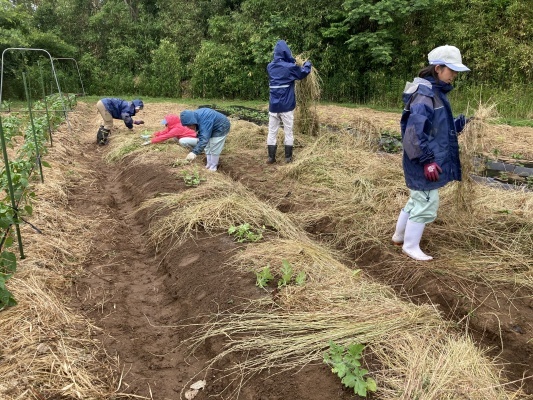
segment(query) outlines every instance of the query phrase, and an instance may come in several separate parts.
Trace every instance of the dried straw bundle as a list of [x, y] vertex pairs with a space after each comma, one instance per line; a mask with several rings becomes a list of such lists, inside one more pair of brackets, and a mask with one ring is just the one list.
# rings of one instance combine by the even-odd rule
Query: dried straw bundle
[[[309, 75], [305, 78], [296, 82], [295, 86], [297, 106], [295, 112], [295, 131], [304, 135], [318, 135], [319, 131], [319, 121], [316, 106], [321, 94], [321, 79], [315, 67], [313, 66]], [[298, 54], [295, 58], [297, 65], [302, 66], [307, 59]]]
[[472, 198], [474, 182], [471, 175], [480, 172], [475, 163], [476, 157], [479, 157], [485, 147], [484, 140], [487, 130], [487, 121], [491, 116], [494, 109], [494, 105], [486, 107], [484, 105], [480, 105], [474, 114], [474, 118], [471, 122], [467, 124], [461, 135], [460, 148], [460, 159], [462, 171], [462, 180], [460, 184], [455, 186], [456, 208], [458, 212], [464, 212], [471, 213], [473, 200]]
[[241, 184], [221, 174], [210, 174], [208, 180], [197, 187], [177, 194], [170, 194], [148, 200], [141, 205], [139, 211], [147, 209], [152, 210], [152, 217], [154, 221], [150, 228], [151, 237], [156, 247], [167, 239], [171, 239], [177, 246], [189, 237], [193, 237], [198, 230], [202, 229], [209, 233], [218, 232], [226, 232], [229, 227], [248, 223], [256, 229], [265, 226], [278, 232], [282, 237], [291, 238], [297, 238], [306, 235], [304, 231], [298, 228], [290, 218], [273, 207], [261, 201]]

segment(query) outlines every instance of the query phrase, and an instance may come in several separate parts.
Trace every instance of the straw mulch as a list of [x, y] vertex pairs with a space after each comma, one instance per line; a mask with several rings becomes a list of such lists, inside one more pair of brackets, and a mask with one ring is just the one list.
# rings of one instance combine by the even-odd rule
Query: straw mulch
[[[165, 241], [171, 241], [170, 249], [202, 230], [213, 235], [225, 233], [230, 226], [247, 222], [255, 229], [265, 226], [271, 234], [266, 241], [248, 245], [231, 260], [230, 267], [256, 272], [268, 265], [277, 281], [284, 260], [289, 262], [295, 273], [306, 272], [306, 283], [301, 286], [292, 284], [263, 299], [251, 302], [241, 310], [214, 315], [207, 323], [203, 323], [192, 337], [181, 343], [190, 347], [192, 353], [209, 338], [224, 338], [224, 349], [210, 361], [201, 375], [212, 367], [219, 368], [219, 363], [234, 353], [241, 360], [229, 366], [217, 378], [231, 380], [222, 394], [229, 398], [238, 398], [242, 386], [259, 373], [274, 368], [276, 372], [287, 370], [297, 370], [307, 364], [320, 362], [330, 339], [340, 344], [364, 343], [377, 359], [371, 374], [379, 379], [378, 396], [383, 399], [434, 398], [445, 388], [445, 398], [461, 398], [467, 389], [471, 399], [511, 399], [515, 393], [507, 392], [499, 378], [500, 366], [476, 348], [473, 342], [453, 329], [432, 306], [416, 306], [398, 299], [390, 288], [374, 282], [359, 271], [346, 267], [340, 254], [311, 240], [303, 230], [320, 207], [322, 215], [346, 215], [346, 221], [341, 220], [341, 229], [356, 228], [364, 233], [349, 232], [356, 237], [351, 239], [352, 247], [374, 227], [380, 226], [384, 235], [387, 231], [379, 213], [385, 205], [391, 225], [393, 220], [390, 208], [392, 188], [399, 188], [394, 202], [400, 203], [405, 193], [398, 175], [398, 160], [387, 155], [380, 156], [379, 162], [367, 162], [373, 153], [356, 147], [369, 142], [368, 137], [359, 138], [352, 135], [333, 134], [320, 136], [314, 145], [308, 145], [296, 162], [279, 169], [279, 176], [298, 180], [302, 186], [296, 194], [307, 193], [305, 202], [315, 200], [317, 207], [302, 217], [284, 214], [259, 199], [244, 186], [220, 174], [204, 174], [207, 180], [195, 188], [147, 200], [139, 210], [150, 210], [152, 222], [150, 230], [153, 243], [158, 247]], [[453, 365], [444, 362], [449, 354], [465, 356]], [[425, 341], [433, 345], [424, 349], [424, 361], [416, 350]], [[375, 231], [371, 238], [377, 246], [383, 239]], [[416, 377], [406, 366], [419, 367], [419, 373]], [[347, 234], [336, 239], [349, 243]], [[372, 219], [374, 225], [368, 226], [367, 219]], [[406, 390], [410, 397], [402, 397]], [[233, 131], [232, 140], [238, 139]], [[244, 128], [240, 134], [247, 135]]]
[[[373, 134], [341, 133], [324, 133], [311, 145], [302, 150], [295, 162], [277, 171], [283, 179], [290, 178], [297, 181], [300, 187], [292, 183], [294, 202], [309, 204], [306, 210], [294, 216], [302, 226], [307, 227], [329, 219], [335, 231], [327, 237], [333, 246], [361, 256], [374, 248], [389, 252], [389, 243], [399, 211], [404, 206], [409, 194], [404, 181], [400, 155], [372, 152]], [[494, 285], [501, 283], [515, 283], [532, 287], [533, 260], [533, 197], [530, 192], [519, 190], [503, 190], [472, 182], [467, 174], [473, 161], [465, 161], [465, 180], [448, 185], [440, 191], [441, 204], [436, 222], [428, 226], [422, 244], [428, 253], [437, 257], [427, 268], [442, 271], [466, 280], [481, 278]], [[460, 138], [465, 159], [479, 148], [478, 139], [488, 127], [481, 119], [474, 122]], [[392, 253], [391, 270], [413, 272], [404, 268], [399, 270]], [[472, 141], [463, 146], [463, 140]]]
[[[36, 198], [33, 202], [34, 213], [26, 219], [44, 233], [39, 234], [26, 224], [21, 226], [24, 249], [26, 259], [18, 261], [17, 270], [13, 278], [8, 281], [8, 287], [18, 301], [18, 306], [3, 310], [0, 314], [0, 353], [2, 357], [0, 364], [0, 399], [49, 399], [53, 398], [100, 399], [113, 396], [119, 398], [124, 396], [117, 392], [120, 386], [114, 376], [118, 361], [102, 351], [98, 343], [92, 337], [98, 329], [87, 320], [69, 309], [71, 277], [80, 272], [78, 268], [85, 258], [91, 246], [91, 227], [94, 220], [72, 215], [65, 210], [68, 202], [67, 187], [88, 186], [93, 183], [82, 176], [88, 172], [82, 170], [77, 161], [77, 154], [71, 151], [76, 145], [76, 137], [63, 125], [54, 137], [54, 144], [47, 159], [53, 168], [44, 168], [44, 184], [33, 184]], [[68, 114], [72, 129], [75, 133], [83, 128], [79, 120], [80, 112]]]
[[283, 237], [300, 237], [304, 234], [287, 216], [271, 206], [261, 201], [241, 184], [232, 180], [221, 174], [214, 174], [202, 171], [203, 181], [199, 186], [179, 193], [162, 195], [144, 202], [139, 211], [146, 209], [150, 210], [152, 222], [150, 229], [150, 236], [155, 246], [159, 247], [165, 240], [172, 240], [174, 244], [171, 248], [184, 242], [187, 238], [192, 237], [200, 230], [213, 234], [225, 232], [232, 226], [237, 226], [244, 223], [249, 223], [254, 231], [267, 229], [278, 234]]
[[[391, 290], [347, 268], [333, 258], [326, 248], [314, 244], [292, 240], [279, 240], [249, 246], [230, 263], [234, 267], [259, 271], [266, 263], [273, 267], [274, 275], [279, 276], [279, 266], [283, 259], [289, 260], [295, 271], [307, 271], [309, 279], [304, 286], [290, 285], [280, 290], [276, 296], [250, 302], [243, 312], [228, 312], [214, 315], [210, 321], [201, 325], [191, 338], [182, 343], [190, 348], [192, 353], [209, 338], [223, 337], [226, 345], [208, 364], [202, 374], [232, 354], [243, 357], [223, 370], [222, 379], [231, 379], [221, 394], [229, 398], [237, 398], [243, 385], [262, 371], [278, 372], [298, 370], [309, 363], [320, 363], [330, 340], [346, 346], [353, 343], [361, 343], [367, 346], [367, 354], [373, 353], [374, 363], [370, 368], [370, 373], [378, 382], [377, 396], [381, 399], [457, 399], [467, 395], [471, 399], [511, 399], [521, 394], [509, 392], [500, 383], [500, 365], [485, 356], [468, 337], [455, 332], [431, 306], [415, 306], [397, 298]], [[276, 248], [274, 253], [268, 249]]]

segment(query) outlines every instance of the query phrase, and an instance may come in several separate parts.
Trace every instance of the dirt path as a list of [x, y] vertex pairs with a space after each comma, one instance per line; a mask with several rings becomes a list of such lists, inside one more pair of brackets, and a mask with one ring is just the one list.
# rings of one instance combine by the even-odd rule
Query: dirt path
[[[167, 179], [173, 172], [170, 165], [175, 155], [162, 154], [163, 164], [140, 167], [126, 160], [112, 165], [105, 163], [104, 156], [107, 149], [94, 146], [94, 128], [81, 132], [81, 150], [86, 156], [83, 167], [93, 179], [91, 186], [72, 188], [69, 198], [69, 207], [73, 213], [93, 219], [93, 244], [90, 256], [82, 266], [87, 274], [76, 281], [73, 290], [73, 306], [88, 316], [102, 330], [96, 339], [102, 342], [107, 353], [117, 358], [121, 384], [119, 391], [150, 399], [178, 399], [186, 384], [201, 379], [207, 380], [207, 388], [194, 398], [201, 400], [226, 388], [213, 371], [206, 377], [202, 372], [206, 362], [221, 349], [220, 343], [207, 343], [192, 354], [188, 348], [179, 347], [180, 342], [189, 336], [194, 327], [177, 329], [177, 325], [196, 323], [219, 311], [245, 304], [247, 299], [264, 296], [265, 292], [256, 287], [254, 274], [243, 274], [225, 270], [223, 265], [238, 247], [227, 235], [211, 237], [202, 234], [195, 240], [190, 240], [178, 248], [157, 252], [148, 241], [146, 233], [150, 223], [150, 214], [135, 211], [142, 202], [163, 192], [186, 190], [185, 186], [179, 186], [174, 179]], [[294, 375], [272, 378], [264, 375], [241, 390], [241, 399], [296, 399], [353, 398], [341, 385], [325, 365], [307, 366]], [[82, 125], [91, 126], [96, 124], [91, 115]]]

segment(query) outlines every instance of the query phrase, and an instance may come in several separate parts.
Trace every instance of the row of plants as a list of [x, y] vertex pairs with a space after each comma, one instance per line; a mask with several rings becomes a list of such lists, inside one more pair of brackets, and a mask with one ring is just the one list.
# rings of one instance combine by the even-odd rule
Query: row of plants
[[[365, 397], [371, 392], [375, 392], [377, 388], [376, 381], [368, 375], [369, 371], [362, 366], [362, 361], [365, 345], [360, 343], [354, 343], [344, 346], [333, 341], [329, 341], [329, 347], [324, 353], [322, 362], [331, 367], [331, 372], [338, 376], [344, 386], [353, 390], [358, 396]], [[257, 286], [262, 289], [275, 292], [292, 285], [297, 286], [304, 286], [307, 278], [305, 271], [296, 272], [288, 260], [283, 259], [278, 277], [268, 264], [255, 273]], [[226, 232], [238, 243], [254, 243], [264, 239], [265, 226], [259, 227], [253, 227], [248, 221], [238, 225], [231, 225]], [[189, 187], [197, 187], [207, 179], [202, 178], [197, 169], [193, 171], [183, 171], [182, 175], [185, 185]]]
[[[12, 227], [17, 226], [17, 238], [21, 258], [24, 257], [20, 236], [18, 232], [18, 225], [31, 216], [33, 212], [32, 201], [35, 197], [35, 192], [30, 189], [30, 183], [34, 181], [43, 180], [42, 168], [51, 166], [40, 157], [47, 154], [47, 142], [50, 138], [51, 131], [64, 121], [64, 98], [58, 95], [51, 95], [45, 99], [37, 101], [30, 107], [25, 108], [18, 112], [12, 112], [5, 117], [0, 117], [0, 132], [4, 146], [4, 164], [0, 172], [0, 228], [1, 232], [0, 237], [0, 310], [17, 304], [16, 300], [7, 288], [6, 283], [17, 270], [17, 256], [11, 249], [15, 243]], [[46, 110], [46, 113], [34, 117], [34, 110]], [[10, 103], [3, 102], [3, 106], [11, 110]], [[75, 97], [71, 96], [69, 102], [75, 101]]]
[[[331, 367], [331, 371], [338, 376], [342, 384], [351, 389], [359, 396], [366, 397], [369, 392], [375, 392], [377, 388], [376, 380], [368, 376], [369, 371], [362, 367], [362, 358], [365, 345], [358, 343], [351, 343], [347, 347], [330, 340], [328, 350], [324, 352], [323, 358], [323, 362]], [[273, 290], [279, 290], [292, 284], [299, 286], [304, 286], [306, 282], [306, 275], [305, 271], [295, 272], [290, 262], [284, 259], [280, 271], [280, 275]], [[263, 238], [264, 227], [254, 229], [249, 223], [244, 223], [237, 226], [231, 226], [228, 230], [228, 234], [234, 238], [238, 243], [249, 242], [257, 242]], [[270, 268], [270, 265], [267, 265], [260, 270], [255, 272], [256, 276], [256, 285], [262, 289], [266, 289], [275, 281], [275, 277]]]

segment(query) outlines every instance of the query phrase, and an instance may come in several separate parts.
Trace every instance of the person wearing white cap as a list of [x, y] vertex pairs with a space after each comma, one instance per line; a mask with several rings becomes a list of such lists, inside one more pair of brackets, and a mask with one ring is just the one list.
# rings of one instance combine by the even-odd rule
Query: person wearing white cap
[[403, 148], [403, 166], [406, 184], [410, 191], [410, 196], [405, 206], [400, 212], [392, 240], [394, 244], [401, 245], [403, 253], [417, 261], [427, 261], [433, 258], [420, 250], [420, 241], [426, 225], [436, 219], [439, 202], [438, 190], [449, 182], [461, 180], [461, 167], [459, 157], [459, 148], [457, 136], [464, 128], [468, 121], [463, 114], [454, 119], [447, 95], [453, 88], [452, 83], [459, 72], [471, 70], [463, 64], [460, 50], [454, 46], [446, 45], [433, 49], [428, 55], [429, 66], [423, 68], [413, 82], [407, 82], [403, 94], [404, 108], [400, 122]]

